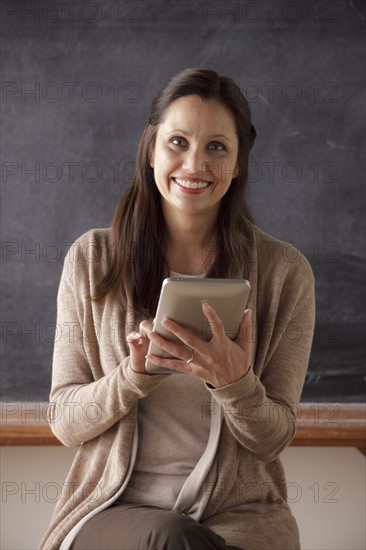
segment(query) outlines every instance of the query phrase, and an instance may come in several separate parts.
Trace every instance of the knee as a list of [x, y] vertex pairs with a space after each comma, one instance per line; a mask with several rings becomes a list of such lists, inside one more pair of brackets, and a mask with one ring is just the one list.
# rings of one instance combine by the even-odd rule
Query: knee
[[191, 518], [187, 516], [176, 510], [165, 510], [157, 514], [156, 514], [154, 518], [153, 529], [158, 532], [166, 534], [174, 534], [179, 532], [182, 533], [188, 530], [189, 531], [196, 522]]
[[196, 550], [215, 548], [223, 548], [220, 544], [220, 538], [211, 531], [191, 518], [175, 510], [171, 510], [166, 513], [161, 515], [158, 522], [154, 526], [151, 541], [159, 547], [165, 550], [190, 550], [193, 548]]

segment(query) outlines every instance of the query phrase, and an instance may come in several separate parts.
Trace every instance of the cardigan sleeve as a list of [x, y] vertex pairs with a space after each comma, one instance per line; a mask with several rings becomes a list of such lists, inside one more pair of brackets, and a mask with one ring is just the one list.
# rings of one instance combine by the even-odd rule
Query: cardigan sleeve
[[271, 333], [265, 364], [259, 377], [252, 368], [239, 380], [217, 389], [209, 388], [218, 404], [222, 406], [225, 420], [232, 434], [245, 449], [264, 462], [269, 462], [275, 459], [292, 440], [295, 434], [299, 403], [307, 369], [313, 337], [315, 312], [314, 279], [310, 267], [306, 262], [304, 267], [307, 275], [300, 285], [298, 281], [283, 285], [277, 311], [271, 327], [261, 327], [264, 333]]
[[[57, 328], [54, 346], [50, 403], [48, 409], [48, 421], [53, 432], [64, 445], [72, 447], [79, 445], [102, 434], [115, 423], [124, 419], [138, 399], [146, 396], [152, 389], [158, 385], [165, 375], [140, 374], [131, 369], [129, 357], [121, 358], [120, 364], [116, 364], [116, 368], [95, 380], [90, 364], [91, 358], [84, 347], [84, 336], [76, 305], [76, 294], [83, 291], [78, 285], [74, 285], [68, 254], [65, 260], [57, 297]], [[96, 350], [93, 360], [98, 361], [98, 354]]]

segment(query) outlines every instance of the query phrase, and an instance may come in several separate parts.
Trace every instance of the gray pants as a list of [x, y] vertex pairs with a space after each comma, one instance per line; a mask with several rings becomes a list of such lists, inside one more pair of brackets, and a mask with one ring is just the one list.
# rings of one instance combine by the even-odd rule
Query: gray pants
[[224, 539], [205, 526], [175, 510], [165, 510], [152, 506], [122, 505], [111, 507], [93, 517], [82, 527], [71, 546], [71, 550], [241, 550], [236, 547], [227, 546]]

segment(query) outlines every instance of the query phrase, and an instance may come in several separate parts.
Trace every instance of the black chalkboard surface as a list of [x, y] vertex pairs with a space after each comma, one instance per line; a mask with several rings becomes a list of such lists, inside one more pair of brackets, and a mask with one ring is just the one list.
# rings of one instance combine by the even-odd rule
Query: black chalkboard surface
[[250, 103], [258, 137], [250, 158], [250, 201], [259, 225], [274, 236], [293, 243], [310, 261], [316, 278], [317, 320], [313, 350], [302, 400], [325, 402], [362, 402], [365, 395], [365, 188], [364, 93], [365, 87], [364, 46], [365, 3], [361, 0], [203, 2], [199, 1], [115, 1], [41, 2], [13, 0], [1, 3], [2, 58], [1, 107], [2, 318], [1, 401], [47, 401], [50, 387], [52, 355], [56, 316], [56, 297], [63, 261], [70, 244], [89, 228], [109, 226], [115, 204], [131, 178], [138, 143], [153, 95], [167, 79], [186, 67], [210, 68], [235, 79]]

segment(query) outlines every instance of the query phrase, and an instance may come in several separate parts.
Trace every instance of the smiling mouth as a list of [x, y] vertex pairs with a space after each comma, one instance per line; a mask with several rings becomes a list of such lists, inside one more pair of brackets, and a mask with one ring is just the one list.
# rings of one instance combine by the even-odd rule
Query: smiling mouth
[[212, 182], [202, 181], [190, 181], [179, 178], [171, 178], [180, 186], [189, 189], [204, 189], [211, 185]]

